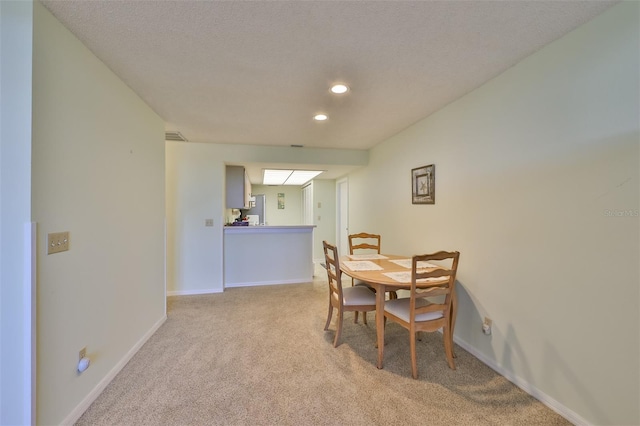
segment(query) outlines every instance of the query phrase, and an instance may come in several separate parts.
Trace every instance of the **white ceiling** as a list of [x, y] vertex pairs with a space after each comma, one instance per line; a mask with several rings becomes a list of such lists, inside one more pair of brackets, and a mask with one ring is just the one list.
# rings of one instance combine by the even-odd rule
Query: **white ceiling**
[[[179, 131], [190, 141], [281, 146], [298, 144], [306, 147], [368, 149], [490, 80], [529, 55], [604, 11], [618, 1], [234, 1], [183, 1], [46, 0], [41, 2], [72, 32], [166, 121], [166, 130]], [[331, 95], [329, 85], [342, 81], [352, 88], [346, 95]], [[330, 116], [326, 122], [314, 122], [312, 116], [321, 111]]]

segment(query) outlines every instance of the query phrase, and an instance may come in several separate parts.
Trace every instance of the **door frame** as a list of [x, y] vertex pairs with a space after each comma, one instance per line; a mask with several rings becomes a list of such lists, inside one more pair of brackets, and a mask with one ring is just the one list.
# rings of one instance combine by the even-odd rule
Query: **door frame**
[[348, 203], [349, 197], [348, 178], [344, 178], [336, 180], [336, 245], [340, 253], [346, 254], [348, 251], [348, 240], [349, 230]]

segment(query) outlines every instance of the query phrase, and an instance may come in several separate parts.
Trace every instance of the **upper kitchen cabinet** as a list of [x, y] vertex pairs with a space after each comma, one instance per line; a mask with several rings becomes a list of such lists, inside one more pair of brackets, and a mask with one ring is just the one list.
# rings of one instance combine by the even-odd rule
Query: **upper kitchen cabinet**
[[251, 183], [244, 167], [240, 166], [226, 166], [226, 208], [232, 208], [245, 209], [250, 207], [251, 187]]

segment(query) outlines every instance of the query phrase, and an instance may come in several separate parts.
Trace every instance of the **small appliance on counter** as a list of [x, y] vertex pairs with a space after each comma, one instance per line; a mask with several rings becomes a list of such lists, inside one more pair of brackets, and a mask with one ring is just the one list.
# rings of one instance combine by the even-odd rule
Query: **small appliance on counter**
[[246, 215], [246, 218], [249, 224], [249, 226], [254, 226], [259, 225], [260, 221], [260, 216], [258, 215]]
[[[254, 206], [250, 209], [245, 211], [246, 217], [249, 221], [251, 225], [266, 225], [266, 218], [265, 214], [266, 206], [266, 196], [263, 194], [257, 194], [252, 197], [254, 200]], [[250, 219], [255, 215], [255, 220]]]
[[232, 212], [233, 215], [239, 215], [232, 222], [227, 225], [230, 226], [247, 226], [249, 225], [249, 221], [248, 221], [246, 216], [242, 210], [240, 209], [233, 209]]

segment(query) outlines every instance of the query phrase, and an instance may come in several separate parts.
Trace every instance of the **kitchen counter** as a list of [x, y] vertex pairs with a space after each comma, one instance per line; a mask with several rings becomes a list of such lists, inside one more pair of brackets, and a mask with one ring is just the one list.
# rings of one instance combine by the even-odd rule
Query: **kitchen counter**
[[299, 283], [311, 282], [313, 278], [313, 230], [316, 225], [282, 226], [224, 226], [224, 280], [225, 288], [230, 287]]
[[292, 230], [297, 231], [315, 228], [315, 225], [299, 225], [279, 226], [263, 225], [235, 226], [227, 225], [223, 228], [225, 233], [238, 231], [245, 232], [249, 231], [256, 232], [284, 232], [281, 230]]

